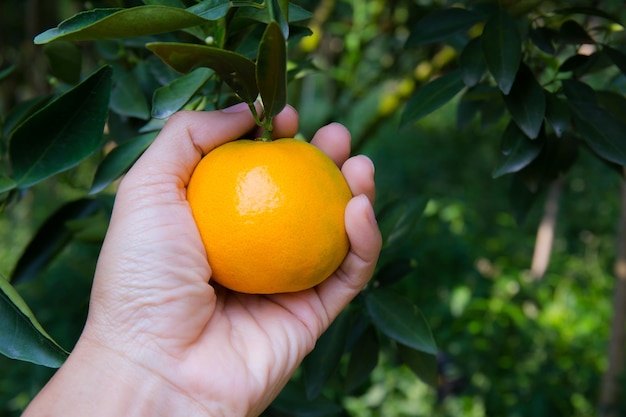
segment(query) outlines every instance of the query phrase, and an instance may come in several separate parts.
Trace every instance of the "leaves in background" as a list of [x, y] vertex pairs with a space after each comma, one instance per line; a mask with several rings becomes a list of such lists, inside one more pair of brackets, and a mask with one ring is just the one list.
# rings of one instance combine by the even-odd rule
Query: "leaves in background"
[[187, 74], [176, 79], [170, 83], [155, 90], [153, 97], [152, 117], [159, 119], [166, 119], [181, 108], [203, 87], [213, 74], [213, 71], [207, 68], [197, 68]]
[[129, 38], [169, 32], [205, 23], [207, 19], [185, 10], [179, 8], [157, 5], [147, 5], [123, 9], [118, 8], [102, 9], [93, 9], [79, 13], [63, 21], [55, 28], [50, 29], [36, 36], [34, 40], [35, 44], [44, 44], [56, 40], [76, 41]]
[[256, 100], [259, 93], [256, 81], [256, 66], [253, 61], [240, 54], [226, 50], [207, 46], [181, 43], [148, 43], [146, 47], [177, 72], [186, 73], [200, 67], [207, 67], [213, 69], [239, 96], [243, 100], [248, 103], [252, 103]]
[[55, 212], [42, 224], [21, 255], [11, 275], [10, 280], [14, 284], [27, 282], [36, 278], [49, 265], [71, 240], [72, 232], [65, 226], [68, 221], [84, 218], [90, 216], [103, 208], [103, 204], [98, 199], [81, 199], [65, 204]]
[[418, 307], [413, 304], [407, 299], [388, 289], [376, 289], [366, 293], [365, 298], [365, 303], [368, 311], [373, 322], [378, 329], [389, 337], [398, 342], [412, 348], [426, 353], [437, 354], [437, 347], [429, 326]]
[[561, 137], [565, 131], [570, 125], [570, 113], [567, 105], [565, 101], [561, 99], [555, 94], [544, 91], [546, 95], [546, 110], [545, 114], [546, 120], [552, 127], [557, 137]]
[[503, 10], [498, 10], [486, 23], [481, 37], [483, 51], [487, 67], [497, 83], [500, 89], [504, 94], [508, 94], [512, 86], [521, 61], [522, 52], [521, 38], [514, 20]]
[[139, 81], [133, 72], [125, 72], [116, 80], [115, 85], [111, 93], [110, 109], [122, 116], [132, 117], [144, 120], [148, 120], [150, 116], [150, 112], [147, 100], [141, 88]]
[[10, 358], [25, 361], [52, 368], [57, 368], [61, 366], [67, 357], [67, 352], [58, 345], [47, 333], [39, 323], [32, 312], [18, 293], [4, 277], [0, 275], [0, 318], [0, 353]]
[[463, 49], [459, 58], [459, 64], [464, 84], [468, 87], [473, 87], [480, 81], [486, 69], [486, 66], [482, 49], [482, 42], [479, 36], [469, 41]]
[[101, 143], [102, 136], [108, 110], [112, 69], [106, 66], [98, 70], [80, 84], [62, 95], [32, 115], [14, 130], [10, 141], [9, 154], [13, 169], [12, 176], [20, 188], [27, 188], [51, 176], [75, 166], [94, 152]]
[[457, 7], [436, 11], [419, 20], [412, 29], [405, 46], [409, 48], [425, 45], [443, 40], [471, 27], [483, 20], [483, 15], [477, 12]]
[[320, 395], [313, 399], [308, 398], [305, 392], [305, 388], [299, 382], [292, 379], [287, 384], [281, 391], [271, 405], [270, 409], [278, 412], [279, 415], [298, 417], [318, 417], [333, 416], [342, 411], [342, 407], [325, 396]]
[[508, 95], [503, 96], [505, 104], [511, 116], [517, 125], [529, 138], [533, 139], [537, 138], [542, 127], [546, 106], [544, 90], [535, 79], [533, 73], [525, 64], [521, 64], [516, 76], [514, 83]]
[[312, 400], [320, 395], [325, 384], [336, 368], [344, 352], [349, 326], [352, 320], [352, 316], [349, 311], [344, 311], [338, 317], [322, 335], [319, 339], [314, 349], [303, 361], [303, 373], [307, 399]]
[[346, 372], [345, 385], [348, 393], [356, 389], [367, 381], [372, 371], [378, 363], [379, 358], [380, 346], [377, 333], [374, 327], [370, 325], [365, 330], [358, 339], [354, 348], [351, 353]]
[[601, 17], [618, 24], [621, 26], [623, 26], [619, 18], [608, 13], [602, 10], [592, 7], [577, 6], [573, 7], [558, 9], [553, 13], [562, 15], [567, 16], [575, 14], [584, 14], [582, 15]]
[[433, 354], [423, 352], [398, 343], [397, 349], [401, 359], [423, 382], [433, 387], [437, 387], [438, 376], [438, 371], [437, 356]]
[[402, 114], [400, 123], [404, 126], [408, 124], [416, 121], [438, 109], [447, 103], [462, 90], [465, 86], [461, 77], [461, 70], [457, 69], [446, 74], [430, 82], [417, 90], [409, 100]]
[[97, 169], [90, 189], [89, 194], [96, 194], [104, 189], [124, 174], [147, 148], [153, 141], [158, 132], [151, 132], [136, 137], [129, 140], [116, 147], [110, 152], [106, 156], [100, 164]]
[[215, 20], [223, 18], [227, 13], [234, 5], [230, 0], [213, 0], [211, 1], [204, 1], [194, 5], [186, 9], [188, 13], [189, 12], [197, 15], [205, 19], [210, 20]]
[[622, 73], [626, 75], [626, 55], [620, 51], [606, 45], [602, 48], [602, 52], [608, 56], [611, 61], [615, 64]]
[[62, 41], [56, 41], [45, 45], [43, 49], [47, 57], [50, 64], [50, 70], [51, 74], [67, 84], [75, 84], [79, 82], [81, 73], [82, 63], [82, 55], [78, 47], [73, 43]]
[[558, 33], [557, 39], [559, 43], [566, 44], [572, 44], [576, 45], [583, 44], [592, 44], [596, 42], [592, 39], [587, 32], [580, 24], [573, 20], [566, 20], [560, 27]]
[[544, 141], [539, 139], [531, 140], [522, 132], [514, 122], [510, 122], [502, 136], [502, 141], [501, 150], [504, 157], [499, 164], [494, 170], [492, 175], [494, 179], [507, 174], [517, 172], [529, 165], [540, 153], [544, 146]]
[[263, 103], [265, 116], [272, 117], [278, 114], [285, 106], [287, 102], [287, 72], [286, 42], [278, 22], [270, 22], [267, 27], [264, 33], [259, 46], [258, 57], [256, 67], [256, 75], [257, 83]]

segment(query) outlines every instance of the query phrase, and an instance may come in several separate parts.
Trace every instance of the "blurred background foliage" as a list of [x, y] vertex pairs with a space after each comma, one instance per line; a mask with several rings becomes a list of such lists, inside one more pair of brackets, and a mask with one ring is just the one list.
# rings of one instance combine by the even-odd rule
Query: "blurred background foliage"
[[[415, 355], [403, 358], [401, 348], [379, 336], [381, 347], [377, 364], [362, 382], [346, 388], [347, 357], [338, 364], [340, 371], [326, 383], [323, 393], [330, 403], [311, 408], [294, 406], [299, 394], [286, 390], [268, 416], [310, 415], [379, 416], [587, 416], [597, 414], [602, 376], [606, 370], [614, 283], [613, 270], [620, 206], [621, 176], [589, 152], [582, 152], [564, 179], [550, 265], [541, 280], [530, 273], [537, 228], [543, 216], [544, 192], [538, 192], [520, 222], [509, 176], [491, 178], [500, 161], [500, 140], [508, 121], [502, 114], [502, 104], [483, 110], [481, 116], [459, 124], [460, 95], [409, 126], [399, 123], [407, 102], [417, 90], [457, 65], [461, 44], [436, 42], [416, 48], [404, 48], [416, 22], [431, 13], [452, 6], [456, 2], [427, 0], [305, 0], [294, 2], [313, 13], [307, 24], [313, 33], [290, 46], [291, 63], [305, 62], [291, 78], [288, 102], [300, 111], [302, 136], [308, 137], [323, 124], [336, 120], [350, 127], [355, 151], [369, 155], [376, 162], [377, 210], [383, 229], [396, 222], [380, 260], [378, 280], [391, 279], [393, 287], [417, 304], [430, 325], [439, 349], [437, 382], [433, 388], [419, 378], [422, 364]], [[104, 62], [113, 63], [118, 86], [123, 72], [139, 77], [159, 65], [158, 59], [131, 42], [80, 43], [59, 55], [72, 60], [73, 48], [80, 49], [81, 73], [57, 74], [45, 47], [33, 45], [33, 37], [83, 9], [142, 5], [140, 1], [4, 0], [0, 3], [0, 71], [12, 68], [0, 82], [0, 114], [5, 115], [21, 103], [62, 90]], [[31, 281], [15, 285], [45, 329], [68, 351], [79, 337], [86, 315], [91, 280], [115, 185], [99, 196], [104, 206], [69, 223], [71, 237], [44, 271]], [[79, 165], [19, 193], [19, 202], [6, 205], [0, 217], [0, 274], [9, 277], [34, 234], [54, 212], [69, 202], [84, 198], [92, 185], [95, 170], [106, 152], [104, 148]], [[17, 416], [54, 370], [0, 356], [0, 415]], [[512, 16], [532, 19], [541, 13], [573, 6], [595, 7], [626, 22], [622, 0], [591, 1], [500, 1]], [[108, 128], [128, 138], [149, 121], [145, 111], [120, 107], [110, 114]], [[626, 78], [617, 71], [608, 81], [603, 73], [587, 80], [625, 96]], [[151, 88], [145, 83], [138, 86], [146, 104], [151, 102]], [[574, 17], [582, 25], [590, 23], [588, 14]], [[540, 56], [546, 63], [564, 58]], [[616, 47], [624, 52], [623, 36]], [[477, 2], [459, 2], [468, 7]]]

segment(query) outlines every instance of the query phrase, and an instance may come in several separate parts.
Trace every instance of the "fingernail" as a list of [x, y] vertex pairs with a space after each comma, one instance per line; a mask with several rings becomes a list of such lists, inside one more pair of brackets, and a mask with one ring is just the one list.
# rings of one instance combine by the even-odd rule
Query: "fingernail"
[[249, 109], [248, 104], [244, 102], [239, 103], [231, 106], [221, 110], [224, 113], [236, 113], [245, 111]]
[[367, 208], [366, 213], [367, 219], [370, 223], [371, 224], [376, 226], [377, 225], [377, 221], [373, 207], [369, 199], [365, 194], [360, 194], [359, 198], [363, 200], [363, 204], [367, 205]]

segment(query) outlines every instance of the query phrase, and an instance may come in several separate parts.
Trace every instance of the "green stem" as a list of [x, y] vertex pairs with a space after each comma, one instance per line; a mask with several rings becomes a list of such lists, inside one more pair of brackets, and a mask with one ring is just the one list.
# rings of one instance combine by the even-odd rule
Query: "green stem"
[[273, 116], [272, 118], [271, 116], [264, 120], [263, 125], [263, 133], [261, 139], [262, 141], [267, 142], [268, 142], [272, 141], [273, 131]]

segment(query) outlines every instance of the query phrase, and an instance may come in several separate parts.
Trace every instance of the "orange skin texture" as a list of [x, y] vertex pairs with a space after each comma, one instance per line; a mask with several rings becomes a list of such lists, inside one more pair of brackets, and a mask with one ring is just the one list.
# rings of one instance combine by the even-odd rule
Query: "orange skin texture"
[[227, 143], [215, 149], [203, 158], [194, 171], [187, 188], [187, 198], [206, 250], [214, 281], [227, 288], [243, 293], [268, 294], [300, 291], [317, 285], [333, 273], [344, 259], [349, 249], [349, 243], [344, 224], [345, 208], [352, 195], [346, 181], [335, 163], [316, 147], [304, 141], [287, 138], [269, 142], [242, 140]]

